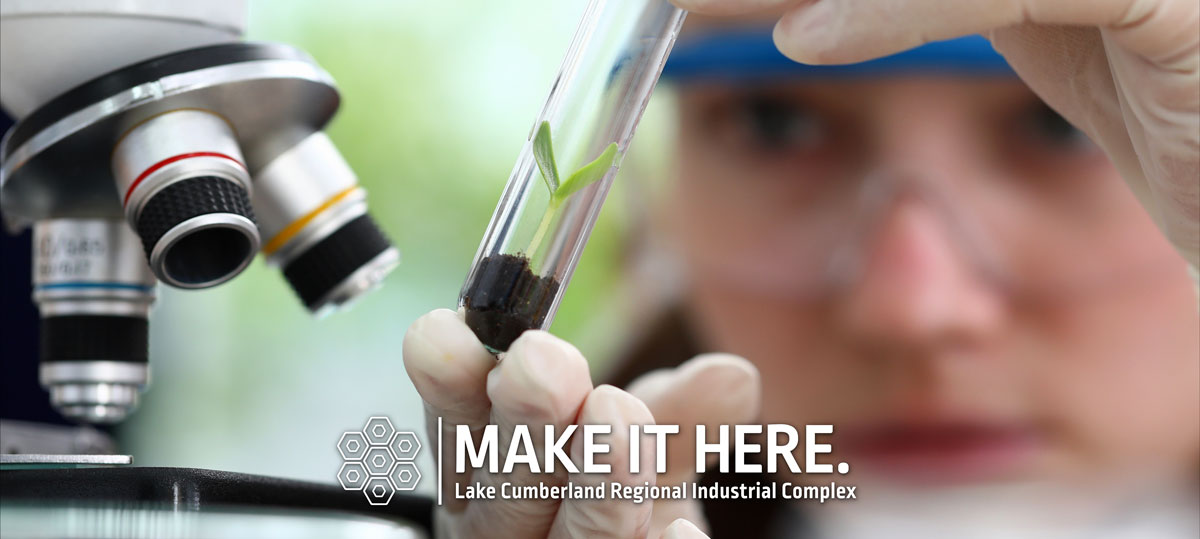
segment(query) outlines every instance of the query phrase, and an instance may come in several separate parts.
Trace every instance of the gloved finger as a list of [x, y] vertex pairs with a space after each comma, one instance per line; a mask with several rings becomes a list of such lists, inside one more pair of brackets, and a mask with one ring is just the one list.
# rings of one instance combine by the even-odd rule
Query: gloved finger
[[673, 3], [686, 10], [709, 15], [731, 15], [757, 12], [791, 3], [795, 3], [803, 0], [672, 0]]
[[664, 529], [660, 539], [709, 539], [708, 535], [702, 532], [697, 526], [685, 519], [681, 518], [674, 521]]
[[[492, 404], [490, 421], [498, 426], [498, 449], [505, 452], [510, 447], [517, 424], [527, 426], [530, 436], [532, 452], [536, 454], [539, 467], [545, 464], [545, 427], [552, 424], [556, 438], [574, 422], [585, 400], [593, 389], [586, 360], [574, 346], [544, 331], [527, 331], [513, 343], [496, 368], [488, 375], [487, 394]], [[504, 499], [500, 497], [470, 504], [464, 514], [463, 529], [467, 537], [544, 537], [548, 533], [560, 503], [552, 499]], [[474, 475], [485, 487], [493, 486], [498, 494], [504, 482], [516, 488], [526, 485], [543, 484], [553, 486], [565, 484], [567, 473], [561, 465], [556, 465], [552, 473], [531, 473], [529, 466], [522, 464], [514, 466], [510, 473], [479, 471]]]
[[[410, 326], [403, 340], [403, 359], [406, 371], [425, 403], [427, 428], [431, 438], [442, 437], [442, 462], [453, 462], [454, 436], [458, 425], [467, 425], [477, 435], [488, 422], [491, 406], [486, 393], [487, 374], [497, 363], [456, 313], [446, 309], [439, 309], [422, 316]], [[455, 483], [464, 484], [470, 480], [470, 473], [454, 474], [451, 468], [444, 473], [440, 487], [443, 492], [455, 492]], [[467, 502], [445, 495], [444, 502], [450, 511], [461, 511]], [[442, 432], [437, 431], [437, 417], [443, 418]]]
[[[761, 381], [756, 367], [744, 358], [729, 354], [705, 354], [694, 358], [676, 368], [654, 371], [635, 380], [627, 390], [647, 404], [658, 425], [679, 425], [679, 433], [671, 436], [666, 448], [666, 473], [658, 475], [658, 485], [675, 485], [696, 480], [695, 443], [696, 424], [705, 424], [709, 443], [715, 441], [720, 424], [746, 424], [757, 419], [761, 402]], [[695, 500], [670, 500], [656, 503], [649, 536], [654, 537], [675, 520], [681, 518], [705, 525], [701, 507]]]
[[667, 536], [671, 526], [680, 521], [687, 522], [687, 526], [704, 536], [701, 531], [708, 528], [708, 522], [705, 516], [703, 507], [699, 501], [690, 499], [665, 499], [655, 500], [654, 511], [651, 518], [649, 537]]
[[[1103, 148], [1142, 205], [1192, 268], [1200, 267], [1200, 187], [1195, 180], [1200, 174], [1200, 130], [1197, 126], [1197, 107], [1200, 100], [1196, 72], [1200, 65], [1200, 36], [1195, 34], [1196, 21], [1200, 19], [1200, 3], [1175, 2], [1168, 5], [1178, 12], [1178, 5], [1191, 6], [1191, 54], [1169, 54], [1157, 64], [1144, 60], [1150, 57], [1113, 44], [1116, 34], [1133, 35], [1142, 27], [1129, 27], [1120, 32], [1100, 31], [1095, 28], [1048, 28], [1028, 25], [992, 31], [991, 41], [1033, 91]], [[1169, 11], [1171, 20], [1158, 20], [1153, 35], [1176, 36], [1179, 21], [1188, 21], [1189, 14]], [[1187, 39], [1172, 37], [1174, 46], [1187, 47]], [[1155, 49], [1155, 44], [1145, 41], [1142, 50]], [[1062, 74], [1070, 74], [1069, 84]]]
[[[1193, 29], [1187, 15], [1196, 2], [1182, 1], [1109, 0], [1073, 1], [1045, 0], [959, 0], [952, 2], [940, 0], [810, 0], [798, 4], [786, 12], [777, 24], [774, 34], [776, 45], [788, 57], [809, 64], [851, 63], [879, 57], [916, 47], [927, 42], [948, 39], [1024, 23], [1099, 26], [1119, 31], [1122, 44], [1154, 60], [1167, 58], [1180, 50], [1182, 41]], [[1146, 20], [1182, 16], [1182, 22], [1170, 26], [1171, 30], [1149, 31]]]
[[718, 425], [748, 423], [757, 419], [761, 398], [761, 384], [757, 367], [743, 358], [729, 354], [705, 354], [694, 358], [674, 369], [649, 373], [630, 384], [628, 391], [646, 403], [658, 424], [680, 425], [680, 432], [667, 443], [666, 473], [658, 476], [658, 483], [665, 485], [677, 484], [695, 479], [695, 425], [705, 424], [711, 442], [716, 439]]
[[563, 501], [550, 532], [551, 538], [570, 538], [579, 537], [644, 538], [649, 530], [651, 511], [656, 507], [650, 499], [639, 502], [609, 496], [612, 482], [637, 487], [655, 484], [654, 457], [655, 444], [652, 439], [642, 436], [638, 438], [637, 472], [631, 472], [630, 425], [644, 426], [654, 424], [654, 419], [644, 403], [624, 391], [609, 385], [601, 385], [592, 391], [581, 409], [577, 423], [581, 428], [586, 425], [611, 425], [610, 435], [597, 435], [593, 441], [608, 445], [608, 452], [595, 454], [594, 464], [609, 466], [610, 474], [586, 473], [584, 453], [585, 437], [578, 433], [571, 440], [570, 455], [579, 472], [568, 474], [571, 484], [589, 487], [599, 486], [606, 491], [604, 499], [575, 499]]

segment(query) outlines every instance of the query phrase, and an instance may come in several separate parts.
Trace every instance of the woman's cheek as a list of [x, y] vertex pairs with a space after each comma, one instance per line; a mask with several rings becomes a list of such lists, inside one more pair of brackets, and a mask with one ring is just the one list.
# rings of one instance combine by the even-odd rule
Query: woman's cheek
[[1038, 319], [1052, 352], [1041, 367], [1031, 366], [1044, 416], [1057, 426], [1065, 448], [1073, 457], [1070, 467], [1085, 473], [1144, 474], [1184, 470], [1193, 475], [1200, 458], [1200, 344], [1196, 334], [1200, 321], [1187, 277], [1181, 272], [1125, 290], [1115, 290], [1071, 309]]

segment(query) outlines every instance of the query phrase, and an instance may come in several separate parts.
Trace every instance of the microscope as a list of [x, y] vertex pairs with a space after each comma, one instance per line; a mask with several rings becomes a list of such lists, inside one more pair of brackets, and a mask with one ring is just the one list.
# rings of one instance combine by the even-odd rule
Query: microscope
[[[116, 424], [129, 416], [150, 384], [153, 361], [148, 352], [148, 325], [158, 286], [205, 290], [233, 280], [260, 252], [269, 266], [278, 267], [305, 309], [321, 317], [374, 290], [399, 261], [399, 254], [367, 211], [366, 193], [324, 129], [338, 109], [340, 98], [332, 77], [304, 52], [285, 44], [244, 42], [245, 1], [167, 2], [156, 0], [6, 0], [0, 6], [0, 104], [16, 122], [0, 143], [0, 209], [7, 232], [33, 231], [33, 298], [40, 315], [39, 381], [56, 411], [80, 424]], [[205, 470], [123, 467], [132, 457], [107, 453], [103, 442], [75, 444], [84, 451], [22, 447], [20, 428], [8, 428], [2, 463], [4, 520], [57, 518], [55, 511], [102, 511], [150, 511], [124, 516], [130, 523], [189, 515], [181, 534], [224, 535], [214, 526], [209, 507], [235, 507], [241, 514], [266, 508], [357, 513], [357, 519], [378, 518], [383, 509], [358, 502], [362, 496], [329, 486]], [[414, 536], [396, 517], [428, 518], [393, 508], [385, 517], [388, 529]], [[117, 535], [136, 535], [145, 528], [121, 528]], [[94, 536], [72, 529], [65, 535]]]

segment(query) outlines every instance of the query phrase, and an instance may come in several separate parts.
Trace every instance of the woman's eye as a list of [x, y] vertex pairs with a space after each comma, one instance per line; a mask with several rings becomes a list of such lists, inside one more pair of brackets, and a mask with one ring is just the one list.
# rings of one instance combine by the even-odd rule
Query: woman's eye
[[1092, 143], [1086, 135], [1051, 108], [1043, 103], [1039, 102], [1030, 110], [1025, 119], [1026, 127], [1039, 143], [1051, 145], [1056, 148], [1075, 150], [1092, 148]]
[[735, 107], [733, 116], [751, 145], [763, 151], [777, 151], [809, 146], [815, 142], [819, 134], [817, 121], [800, 105], [784, 99], [762, 96], [753, 96], [741, 100]]

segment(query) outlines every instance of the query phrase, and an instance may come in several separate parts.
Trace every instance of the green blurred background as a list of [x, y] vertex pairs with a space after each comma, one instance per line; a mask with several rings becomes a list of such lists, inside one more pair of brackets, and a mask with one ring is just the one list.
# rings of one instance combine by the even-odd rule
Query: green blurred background
[[[321, 320], [313, 320], [297, 301], [278, 270], [258, 261], [229, 285], [196, 293], [162, 287], [152, 326], [153, 383], [139, 412], [118, 431], [123, 443], [142, 466], [190, 466], [332, 482], [342, 461], [334, 445], [343, 431], [360, 428], [370, 415], [390, 415], [398, 429], [424, 432], [422, 405], [405, 373], [400, 352], [406, 327], [420, 315], [438, 307], [452, 307], [507, 176], [548, 92], [587, 1], [583, 0], [462, 1], [372, 0], [321, 1], [251, 0], [247, 38], [289, 43], [309, 52], [338, 82], [344, 102], [328, 131], [368, 191], [371, 212], [402, 252], [403, 262], [380, 289], [350, 309]], [[645, 195], [637, 177], [661, 177], [667, 151], [666, 97], [655, 96], [553, 326], [553, 332], [576, 343], [591, 360], [594, 372], [602, 369], [620, 345], [630, 306], [621, 292], [623, 240]], [[434, 472], [428, 449], [419, 459], [424, 473]], [[424, 480], [419, 490], [433, 492], [433, 480]]]

